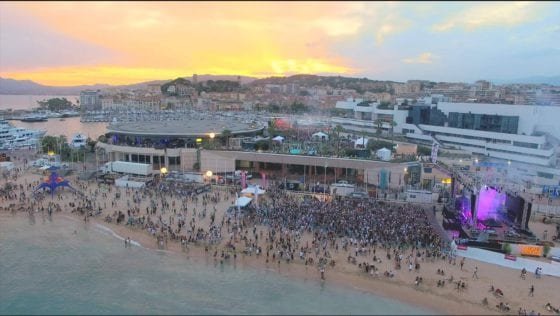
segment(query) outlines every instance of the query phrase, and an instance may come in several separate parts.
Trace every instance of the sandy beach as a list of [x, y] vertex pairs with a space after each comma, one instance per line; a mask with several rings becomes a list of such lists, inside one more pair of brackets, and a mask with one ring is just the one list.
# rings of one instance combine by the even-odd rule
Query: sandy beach
[[[459, 256], [450, 261], [432, 258], [422, 259], [420, 271], [409, 271], [405, 263], [400, 270], [395, 270], [393, 262], [385, 257], [386, 251], [378, 246], [377, 253], [382, 263], [376, 263], [380, 271], [379, 275], [367, 273], [357, 265], [362, 262], [372, 262], [371, 248], [365, 255], [358, 257], [356, 264], [347, 261], [347, 256], [354, 251], [332, 251], [332, 260], [336, 261], [336, 266], [326, 265], [324, 274], [326, 286], [332, 285], [352, 288], [427, 308], [442, 314], [517, 314], [520, 308], [529, 313], [551, 314], [545, 308], [546, 303], [560, 304], [560, 283], [558, 278], [545, 275], [538, 279], [530, 270], [525, 280], [520, 277], [520, 271], [469, 259], [465, 260], [462, 269], [460, 263], [463, 258]], [[105, 222], [105, 216], [121, 210], [125, 215], [130, 208], [137, 207], [140, 217], [146, 214], [151, 202], [149, 198], [144, 197], [137, 203], [133, 202], [134, 194], [141, 195], [138, 191], [99, 186], [96, 182], [78, 181], [75, 176], [68, 176], [68, 180], [94, 202], [94, 206], [103, 208], [102, 215], [90, 218], [84, 222], [84, 216], [72, 212], [71, 202], [77, 203], [81, 198], [67, 190], [62, 190], [52, 198], [48, 195], [34, 205], [32, 212], [37, 212], [40, 207], [48, 207], [49, 203], [60, 206], [60, 211], [53, 212], [53, 218], [65, 217], [80, 221], [87, 225], [101, 225], [109, 228], [119, 235], [137, 242], [143, 247], [156, 250], [161, 248], [153, 235], [143, 228], [135, 228], [125, 225], [126, 221], [120, 224]], [[234, 264], [256, 269], [268, 269], [290, 278], [320, 280], [321, 274], [317, 265], [306, 264], [297, 257], [288, 263], [284, 260], [270, 260], [262, 253], [258, 255], [254, 252], [250, 255], [236, 250], [236, 258], [224, 259], [219, 254], [226, 249], [227, 233], [220, 243], [212, 245], [205, 252], [205, 246], [189, 243], [186, 250], [179, 241], [168, 240], [162, 247], [178, 256], [184, 256], [201, 263], [212, 262], [216, 264]], [[2, 196], [2, 216], [29, 216], [31, 188], [42, 179], [41, 175], [32, 173], [29, 169], [19, 173], [17, 179], [2, 179], [2, 188], [7, 181], [13, 184], [22, 185], [23, 190], [16, 189], [11, 197]], [[157, 207], [156, 214], [149, 214], [153, 218], [161, 216], [168, 222], [175, 223], [179, 216], [189, 222], [196, 217], [196, 227], [210, 227], [210, 215], [203, 217], [193, 215], [193, 209], [200, 213], [204, 209], [202, 196], [188, 203], [186, 216], [181, 216], [170, 210], [181, 205], [181, 197], [168, 195], [165, 199], [169, 205], [168, 209]], [[218, 223], [226, 216], [226, 209], [234, 203], [235, 195], [225, 188], [216, 187], [209, 193], [206, 208], [209, 215], [215, 207], [215, 218]], [[251, 227], [247, 230], [267, 235], [268, 228], [264, 226]], [[509, 313], [501, 311], [495, 306], [501, 302], [509, 304]], [[503, 291], [503, 297], [497, 297], [489, 291], [492, 286]], [[302, 237], [302, 244], [313, 241], [313, 234], [305, 233]], [[394, 270], [394, 278], [383, 276], [383, 270]], [[241, 238], [237, 238], [234, 244], [238, 250], [243, 248]], [[457, 289], [457, 280], [465, 282], [465, 287]], [[437, 286], [438, 280], [445, 280], [445, 286]], [[530, 286], [534, 286], [534, 296], [529, 295]], [[420, 276], [423, 281], [415, 286], [415, 281]], [[437, 273], [438, 268], [444, 271], [444, 276]], [[476, 267], [478, 279], [472, 276]], [[488, 305], [482, 304], [486, 297]], [[118, 191], [121, 198], [115, 198]], [[8, 206], [13, 203], [16, 209]], [[259, 246], [265, 244], [259, 240]]]

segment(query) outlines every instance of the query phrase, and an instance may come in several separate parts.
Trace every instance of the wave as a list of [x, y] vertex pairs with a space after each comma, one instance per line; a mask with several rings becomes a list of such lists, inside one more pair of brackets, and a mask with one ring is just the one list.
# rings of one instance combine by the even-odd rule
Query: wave
[[[103, 225], [96, 223], [95, 226], [96, 227], [100, 229], [101, 231], [106, 232], [113, 236], [114, 237], [123, 241], [126, 239], [116, 233], [111, 229]], [[131, 239], [130, 242], [130, 244], [134, 245], [141, 248], [145, 248], [139, 243]]]

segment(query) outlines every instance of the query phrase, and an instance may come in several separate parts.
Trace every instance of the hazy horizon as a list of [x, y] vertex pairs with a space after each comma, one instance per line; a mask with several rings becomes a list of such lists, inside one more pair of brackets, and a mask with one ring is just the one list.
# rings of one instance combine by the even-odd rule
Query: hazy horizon
[[102, 84], [121, 85], [191, 76], [189, 74], [240, 75], [259, 78], [297, 74], [336, 75], [403, 82], [413, 79], [454, 82], [473, 82], [477, 80], [504, 81], [532, 77], [560, 76], [560, 4], [553, 2], [469, 2], [449, 3], [427, 2], [231, 2], [226, 3], [214, 2], [1, 2], [0, 7], [0, 77], [28, 81], [51, 86], [68, 86]]

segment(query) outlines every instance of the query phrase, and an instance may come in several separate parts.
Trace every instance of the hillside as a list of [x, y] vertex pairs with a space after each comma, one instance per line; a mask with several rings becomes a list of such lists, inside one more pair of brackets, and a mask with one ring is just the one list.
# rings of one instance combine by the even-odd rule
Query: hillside
[[280, 85], [287, 84], [295, 84], [302, 87], [323, 86], [330, 87], [334, 89], [353, 89], [360, 93], [367, 91], [376, 93], [383, 92], [391, 92], [393, 81], [381, 81], [364, 78], [356, 78], [337, 76], [329, 76], [307, 75], [304, 74], [300, 75], [295, 75], [287, 77], [272, 77], [255, 80], [249, 85], [254, 86], [260, 86], [268, 84], [276, 84]]
[[29, 80], [17, 80], [4, 78], [0, 78], [0, 94], [42, 95], [72, 95], [79, 94], [80, 90], [91, 89], [102, 89], [110, 86], [109, 85], [103, 84], [87, 85], [63, 87], [57, 87], [42, 85]]
[[[100, 84], [90, 85], [68, 86], [61, 87], [44, 85], [28, 80], [17, 80], [0, 77], [0, 94], [33, 95], [76, 95], [80, 93], [80, 91], [90, 89], [95, 90], [99, 89], [102, 90], [108, 88], [133, 89], [141, 89], [146, 88], [148, 84], [163, 84], [171, 80], [157, 80], [125, 85], [116, 85]], [[209, 80], [218, 81], [237, 81], [237, 75], [206, 75], [198, 75], [198, 82], [204, 82]], [[241, 84], [247, 84], [255, 80], [256, 78], [241, 76]], [[192, 77], [187, 75], [184, 79], [191, 81]]]

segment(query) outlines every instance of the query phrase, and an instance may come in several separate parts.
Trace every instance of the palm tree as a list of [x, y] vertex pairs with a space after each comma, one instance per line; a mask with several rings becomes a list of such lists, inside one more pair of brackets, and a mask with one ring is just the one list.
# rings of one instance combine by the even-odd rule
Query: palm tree
[[268, 126], [267, 130], [269, 138], [269, 148], [272, 148], [273, 143], [272, 140], [273, 137], [276, 132], [277, 125], [276, 124], [276, 120], [273, 119], [268, 122]]
[[340, 133], [344, 130], [342, 126], [339, 124], [337, 124], [334, 129], [334, 131], [336, 134], [337, 145], [336, 150], [336, 154], [337, 158], [339, 156], [340, 138]]
[[383, 120], [379, 119], [376, 119], [374, 122], [374, 123], [376, 126], [376, 134], [379, 136], [381, 133], [381, 131]]
[[394, 144], [393, 136], [394, 132], [394, 127], [398, 124], [393, 120], [390, 122], [389, 123], [391, 128], [390, 133], [391, 131], [391, 139], [393, 146]]
[[232, 134], [230, 130], [229, 129], [225, 129], [221, 132], [221, 136], [226, 139], [226, 147], [229, 151], [229, 138], [230, 138]]

